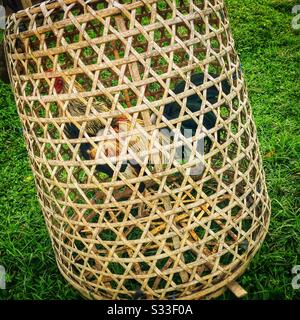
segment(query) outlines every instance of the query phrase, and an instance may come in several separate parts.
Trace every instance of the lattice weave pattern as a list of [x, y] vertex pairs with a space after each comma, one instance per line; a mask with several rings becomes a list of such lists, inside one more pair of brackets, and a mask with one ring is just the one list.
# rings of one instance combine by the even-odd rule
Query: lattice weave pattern
[[[7, 23], [6, 48], [8, 66], [40, 201], [59, 267], [65, 278], [85, 296], [98, 299], [131, 299], [138, 290], [148, 299], [195, 299], [219, 295], [229, 282], [240, 276], [265, 237], [269, 223], [270, 207], [259, 151], [256, 131], [238, 58], [235, 51], [223, 0], [131, 0], [110, 1], [57, 0], [40, 4], [12, 15]], [[188, 154], [187, 160], [178, 161], [178, 151], [183, 145]], [[193, 134], [188, 137], [181, 132], [185, 124], [194, 126]], [[119, 151], [112, 154], [106, 148], [107, 142], [118, 145]], [[168, 117], [165, 112], [167, 105], [176, 105], [178, 110]], [[124, 170], [123, 163], [132, 159], [140, 170], [134, 171], [130, 163]], [[115, 123], [125, 123], [128, 130], [120, 133]], [[163, 129], [174, 134], [166, 143]], [[67, 127], [76, 129], [77, 135], [70, 137]], [[85, 156], [82, 149], [88, 145], [95, 153], [89, 151]], [[139, 143], [139, 150], [132, 148], [133, 140]], [[197, 174], [191, 175], [191, 169], [202, 168]], [[96, 135], [90, 132], [96, 127], [102, 128]], [[110, 174], [100, 170], [101, 165], [109, 169]], [[203, 143], [203, 149], [199, 149], [199, 141]], [[190, 107], [196, 99], [195, 109]]]

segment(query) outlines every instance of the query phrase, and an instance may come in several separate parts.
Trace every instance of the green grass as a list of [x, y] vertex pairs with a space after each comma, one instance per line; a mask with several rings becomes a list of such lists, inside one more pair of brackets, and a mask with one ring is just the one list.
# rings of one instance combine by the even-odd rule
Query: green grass
[[292, 277], [291, 270], [293, 266], [300, 263], [300, 228], [299, 205], [299, 157], [300, 147], [299, 131], [300, 119], [300, 33], [291, 28], [292, 8], [298, 1], [268, 0], [261, 1], [245, 0], [228, 0], [229, 12], [237, 49], [240, 55], [248, 87], [249, 94], [257, 127], [270, 196], [272, 200], [272, 216], [270, 230], [262, 248], [252, 262], [247, 272], [241, 279], [241, 283], [249, 292], [248, 299], [294, 299], [300, 297], [300, 290], [296, 291], [292, 289], [291, 282]]
[[[300, 263], [299, 170], [299, 145], [300, 59], [300, 33], [291, 28], [292, 8], [299, 1], [277, 0], [228, 0], [227, 2], [237, 49], [240, 55], [248, 87], [259, 137], [269, 192], [272, 200], [272, 215], [270, 231], [261, 249], [240, 281], [249, 293], [246, 299], [293, 299], [300, 298], [300, 291], [293, 290], [291, 285], [292, 277], [291, 270], [293, 266]], [[5, 265], [7, 272], [7, 290], [0, 290], [0, 299], [76, 299], [80, 298], [76, 291], [71, 288], [62, 277], [57, 269], [50, 241], [45, 227], [37, 197], [12, 93], [9, 85], [0, 83], [0, 207], [0, 265]], [[229, 292], [220, 299], [229, 299], [234, 298]]]

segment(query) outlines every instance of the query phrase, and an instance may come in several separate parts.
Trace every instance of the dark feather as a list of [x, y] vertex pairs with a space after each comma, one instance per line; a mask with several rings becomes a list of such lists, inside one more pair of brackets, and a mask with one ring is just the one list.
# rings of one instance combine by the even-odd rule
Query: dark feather
[[[66, 124], [65, 128], [65, 132], [68, 138], [71, 139], [78, 139], [80, 131], [79, 130], [74, 124]], [[80, 152], [83, 157], [87, 160], [91, 160], [90, 153], [89, 153], [93, 148], [91, 144], [89, 143], [81, 143], [80, 146]], [[97, 171], [102, 172], [106, 174], [111, 177], [113, 177], [112, 176], [114, 172], [110, 166], [106, 165], [97, 165], [96, 168]], [[120, 171], [123, 172], [127, 169], [127, 164], [122, 164], [121, 167]]]
[[133, 300], [142, 300], [146, 298], [145, 294], [144, 293], [141, 289], [142, 288], [138, 288], [135, 293], [133, 297]]
[[13, 11], [16, 12], [23, 9], [22, 4], [20, 1], [14, 0], [7, 0], [3, 1], [4, 6], [9, 8]]
[[[79, 137], [80, 132], [78, 128], [73, 124], [69, 123], [65, 125], [65, 127], [64, 131], [68, 138], [71, 139], [78, 139]], [[80, 152], [83, 157], [87, 160], [91, 160], [89, 151], [90, 152], [91, 151], [93, 147], [90, 143], [81, 143], [80, 146]], [[113, 169], [108, 165], [101, 165], [103, 164], [95, 166], [98, 172], [102, 172], [106, 174], [110, 177], [112, 177], [114, 173]], [[132, 164], [132, 166], [135, 171], [138, 176], [141, 170], [141, 169], [140, 165], [136, 164]], [[129, 164], [125, 163], [121, 165], [120, 172], [124, 172], [127, 168]], [[142, 193], [145, 189], [145, 184], [141, 182], [138, 191]]]
[[[132, 166], [135, 171], [138, 176], [141, 170], [141, 166], [138, 164], [132, 164]], [[145, 185], [142, 181], [139, 186], [138, 192], [139, 191], [141, 193], [143, 193], [145, 189]]]
[[[181, 110], [181, 107], [176, 101], [165, 106], [163, 114], [168, 120], [172, 120], [178, 118]], [[187, 98], [187, 107], [190, 111], [194, 113], [200, 110], [202, 106], [202, 101], [197, 94], [193, 94]], [[203, 123], [204, 127], [208, 130], [212, 129], [216, 124], [216, 115], [212, 112], [208, 112], [204, 114]], [[207, 89], [207, 100], [212, 104], [216, 103], [218, 98], [219, 91], [215, 85]], [[182, 133], [184, 133], [184, 130], [192, 130], [193, 136], [195, 133], [198, 125], [192, 118], [183, 122], [181, 128]], [[197, 86], [201, 86], [204, 82], [204, 74], [195, 74], [191, 76], [191, 82]], [[177, 84], [174, 90], [173, 90], [175, 94], [179, 94], [183, 92], [185, 88], [186, 82], [182, 81]], [[230, 94], [230, 87], [229, 83], [224, 79], [221, 83], [222, 91], [226, 94]], [[209, 149], [211, 148], [212, 143], [210, 139], [206, 138]], [[212, 77], [217, 78], [217, 75], [211, 75]]]
[[[65, 127], [64, 131], [68, 138], [71, 139], [78, 139], [79, 137], [80, 132], [79, 129], [73, 124], [69, 123], [65, 125]], [[92, 148], [92, 145], [88, 143], [81, 143], [80, 146], [80, 152], [83, 157], [87, 160], [90, 160], [89, 150], [90, 152]]]

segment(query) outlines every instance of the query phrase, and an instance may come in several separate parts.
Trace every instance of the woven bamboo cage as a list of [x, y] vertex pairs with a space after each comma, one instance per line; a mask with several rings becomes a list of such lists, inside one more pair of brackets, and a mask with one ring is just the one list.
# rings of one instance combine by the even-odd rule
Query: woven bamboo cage
[[[260, 246], [267, 232], [270, 214], [270, 205], [265, 183], [255, 126], [238, 57], [236, 53], [223, 0], [128, 0], [110, 1], [57, 0], [38, 4], [10, 16], [7, 23], [6, 50], [10, 76], [22, 125], [40, 202], [59, 268], [64, 277], [86, 297], [97, 299], [132, 299], [138, 291], [146, 299], [195, 299], [215, 297], [228, 288], [236, 292], [241, 289], [235, 281], [245, 270], [249, 262]], [[181, 129], [185, 123], [196, 127], [191, 136], [186, 136]], [[109, 142], [118, 146], [118, 150], [111, 154], [105, 146]], [[100, 134], [91, 134], [89, 129], [95, 125], [101, 127]], [[116, 123], [125, 123], [128, 130], [117, 130]], [[71, 127], [78, 131], [75, 138], [65, 129]], [[181, 162], [177, 154], [188, 153], [188, 158]], [[176, 106], [168, 117], [166, 111], [167, 106]], [[138, 141], [140, 147], [134, 150], [132, 140]], [[165, 139], [164, 129], [173, 136]], [[138, 165], [140, 170], [133, 172], [130, 168]], [[110, 169], [110, 174], [105, 173], [101, 168]], [[61, 90], [57, 90], [57, 83], [63, 85]], [[84, 146], [89, 148], [84, 157]], [[195, 110], [190, 106], [195, 101]]]

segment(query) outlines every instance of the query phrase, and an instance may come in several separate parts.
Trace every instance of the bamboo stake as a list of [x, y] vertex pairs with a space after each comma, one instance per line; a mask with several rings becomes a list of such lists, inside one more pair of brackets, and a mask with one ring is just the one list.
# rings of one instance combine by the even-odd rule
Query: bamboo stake
[[227, 285], [227, 287], [237, 298], [241, 298], [247, 295], [248, 294], [246, 290], [239, 284], [235, 281], [233, 281]]
[[21, 0], [22, 7], [25, 9], [31, 7], [32, 7], [32, 1], [30, 0]]
[[[140, 81], [141, 79], [138, 67], [138, 65], [135, 61], [134, 63], [128, 65], [132, 78], [135, 81]], [[121, 15], [117, 15], [116, 17], [115, 15], [115, 20], [118, 27], [121, 32], [126, 32], [127, 28], [124, 19]], [[151, 126], [151, 119], [149, 110], [142, 111], [142, 115], [145, 127], [147, 128], [147, 126]], [[172, 209], [171, 200], [170, 202], [170, 197], [166, 197], [162, 199], [166, 211], [168, 211]], [[154, 158], [155, 165], [155, 169], [159, 172], [163, 169], [161, 164], [160, 161], [158, 153]], [[178, 236], [175, 236], [173, 239], [174, 248], [177, 249], [180, 247], [180, 240]], [[188, 280], [188, 275], [186, 271], [182, 271], [180, 274], [181, 277], [183, 282], [187, 282]], [[184, 263], [184, 258], [182, 254], [181, 259]]]

